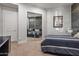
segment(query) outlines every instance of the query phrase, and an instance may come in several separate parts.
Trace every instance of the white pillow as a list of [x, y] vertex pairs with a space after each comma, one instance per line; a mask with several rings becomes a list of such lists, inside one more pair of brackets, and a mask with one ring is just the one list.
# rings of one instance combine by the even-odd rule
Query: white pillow
[[74, 35], [74, 37], [79, 38], [79, 31], [78, 33]]

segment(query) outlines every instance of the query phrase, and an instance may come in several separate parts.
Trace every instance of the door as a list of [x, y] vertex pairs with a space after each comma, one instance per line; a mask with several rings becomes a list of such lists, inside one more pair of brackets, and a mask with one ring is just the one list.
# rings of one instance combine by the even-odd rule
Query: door
[[17, 41], [17, 16], [18, 18], [17, 14], [17, 10], [13, 8], [3, 7], [3, 31], [4, 29], [3, 34], [6, 35], [11, 35], [11, 41]]

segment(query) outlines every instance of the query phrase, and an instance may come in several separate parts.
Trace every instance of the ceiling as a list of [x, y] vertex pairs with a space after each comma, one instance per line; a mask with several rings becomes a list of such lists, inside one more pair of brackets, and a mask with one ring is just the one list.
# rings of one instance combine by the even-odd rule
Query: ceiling
[[51, 8], [58, 7], [66, 5], [72, 5], [72, 3], [24, 3], [24, 4], [32, 6], [35, 6], [41, 8], [46, 8], [44, 9]]
[[[68, 6], [73, 4], [71, 3], [23, 3], [21, 4], [32, 6], [40, 8], [48, 9], [49, 8], [60, 7], [61, 6], [68, 5]], [[2, 5], [11, 7], [16, 8], [18, 8], [18, 3], [0, 3]]]
[[18, 8], [18, 5], [14, 3], [0, 3], [0, 5], [5, 6], [7, 7]]

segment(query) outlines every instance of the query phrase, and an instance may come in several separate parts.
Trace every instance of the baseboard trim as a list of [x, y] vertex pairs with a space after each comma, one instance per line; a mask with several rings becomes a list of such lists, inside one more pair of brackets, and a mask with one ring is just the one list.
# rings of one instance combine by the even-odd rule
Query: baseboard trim
[[26, 43], [28, 41], [26, 40], [20, 40], [22, 41], [18, 41], [18, 44]]

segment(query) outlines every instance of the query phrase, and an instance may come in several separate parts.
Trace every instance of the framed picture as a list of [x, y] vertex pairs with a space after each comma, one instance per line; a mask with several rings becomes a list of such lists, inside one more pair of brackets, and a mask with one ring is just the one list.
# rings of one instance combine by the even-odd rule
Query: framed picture
[[53, 27], [56, 28], [62, 28], [63, 26], [63, 16], [53, 16]]

